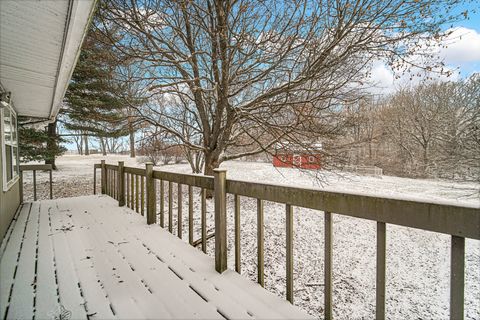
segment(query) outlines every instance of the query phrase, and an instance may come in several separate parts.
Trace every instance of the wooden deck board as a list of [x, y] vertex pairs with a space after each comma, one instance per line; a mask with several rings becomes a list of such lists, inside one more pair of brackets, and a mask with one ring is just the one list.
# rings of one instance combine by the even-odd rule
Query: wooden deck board
[[39, 210], [39, 224], [38, 247], [37, 272], [37, 281], [36, 300], [35, 317], [38, 319], [43, 319], [52, 318], [52, 315], [58, 313], [60, 307], [55, 273], [56, 271], [54, 261], [53, 243], [51, 239], [52, 231], [50, 225], [50, 206], [41, 203]]
[[[168, 265], [163, 261], [159, 260], [156, 255], [148, 251], [148, 250], [136, 236], [124, 228], [114, 216], [106, 216], [104, 221], [108, 221], [109, 228], [105, 231], [115, 243], [117, 249], [142, 280], [139, 280], [145, 284], [158, 301], [161, 301], [167, 313], [165, 318], [192, 319], [209, 319], [222, 318], [217, 312], [214, 307], [208, 304], [202, 303], [202, 298], [196, 294], [189, 288], [187, 283], [178, 278], [178, 276], [170, 270]], [[190, 309], [192, 303], [199, 307], [195, 309]], [[170, 289], [175, 287], [175, 291]]]
[[[61, 306], [71, 313], [71, 317], [75, 319], [81, 319], [86, 318], [85, 300], [83, 299], [79, 285], [77, 272], [74, 266], [72, 254], [68, 245], [68, 240], [70, 229], [75, 227], [70, 222], [68, 216], [70, 212], [64, 209], [60, 211], [58, 207], [52, 206], [50, 210], [50, 215], [52, 232], [51, 237], [53, 244], [54, 255], [56, 270], [57, 281]], [[42, 200], [42, 205], [46, 205]]]
[[25, 231], [26, 223], [30, 212], [31, 204], [27, 204], [22, 207], [15, 221], [11, 226], [12, 229], [10, 238], [8, 238], [8, 243], [4, 244], [5, 249], [0, 260], [0, 317], [4, 319], [7, 315], [7, 308], [9, 307], [10, 297], [13, 287], [12, 288], [15, 278], [19, 255]]
[[[12, 227], [11, 235], [2, 246], [4, 250], [1, 261], [0, 316], [11, 319], [20, 317], [53, 318], [63, 312], [70, 314], [72, 318], [102, 319], [106, 318], [131, 319], [153, 318], [160, 319], [269, 319], [310, 318], [307, 314], [232, 271], [219, 274], [215, 271], [213, 259], [157, 226], [147, 226], [144, 217], [127, 208], [119, 208], [117, 202], [107, 196], [90, 196], [74, 198], [42, 201], [24, 205]], [[14, 276], [17, 266], [27, 276], [20, 278]]]
[[8, 316], [17, 319], [29, 319], [33, 318], [34, 313], [35, 285], [36, 275], [35, 271], [36, 259], [36, 248], [38, 229], [38, 214], [39, 208], [38, 203], [33, 203], [30, 210], [26, 223], [25, 233], [24, 234], [15, 277], [15, 285], [13, 286]]

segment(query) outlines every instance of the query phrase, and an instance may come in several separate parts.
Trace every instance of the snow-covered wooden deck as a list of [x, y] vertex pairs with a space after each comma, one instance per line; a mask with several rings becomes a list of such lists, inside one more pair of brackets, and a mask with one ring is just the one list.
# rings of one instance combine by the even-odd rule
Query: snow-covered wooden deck
[[144, 218], [127, 208], [118, 208], [118, 202], [107, 196], [87, 196], [82, 197], [24, 203], [3, 242], [0, 253], [0, 318], [19, 319], [51, 319], [63, 314], [64, 318], [104, 318], [232, 319], [243, 319], [264, 318], [277, 319], [310, 318], [307, 314], [284, 300], [268, 292], [256, 284], [229, 270], [219, 275], [214, 268], [214, 260], [157, 226], [147, 226]]

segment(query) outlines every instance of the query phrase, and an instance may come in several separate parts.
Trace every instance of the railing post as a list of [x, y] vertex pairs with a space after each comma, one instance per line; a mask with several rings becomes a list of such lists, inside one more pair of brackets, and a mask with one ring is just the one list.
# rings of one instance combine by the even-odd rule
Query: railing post
[[226, 169], [214, 169], [214, 197], [215, 219], [215, 268], [217, 272], [221, 273], [227, 269], [227, 260], [226, 215]]
[[155, 186], [153, 176], [153, 163], [146, 163], [146, 191], [147, 195], [146, 199], [147, 213], [147, 224], [155, 224], [156, 222], [155, 205]]
[[106, 171], [105, 160], [101, 160], [101, 194], [105, 194], [106, 192]]
[[118, 199], [119, 205], [120, 207], [125, 206], [125, 182], [124, 165], [124, 161], [119, 161], [118, 164], [118, 185], [117, 183], [118, 190], [117, 195], [118, 193]]

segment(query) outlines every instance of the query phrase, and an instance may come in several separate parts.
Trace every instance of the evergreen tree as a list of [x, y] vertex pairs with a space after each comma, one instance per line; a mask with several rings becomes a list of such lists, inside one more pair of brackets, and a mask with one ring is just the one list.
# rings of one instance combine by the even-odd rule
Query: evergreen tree
[[20, 123], [18, 131], [19, 135], [19, 141], [20, 145], [19, 152], [21, 162], [38, 161], [45, 161], [46, 164], [52, 164], [54, 170], [56, 170], [55, 159], [58, 156], [62, 155], [67, 149], [60, 144], [66, 141], [57, 134], [56, 129], [56, 122], [50, 124], [45, 128], [37, 128], [33, 126], [25, 125], [21, 125], [21, 118], [19, 122]]
[[126, 118], [123, 111], [125, 102], [121, 96], [120, 87], [114, 75], [120, 60], [115, 55], [111, 46], [105, 45], [106, 41], [99, 39], [100, 35], [93, 26], [87, 35], [83, 45], [82, 50], [65, 97], [65, 107], [62, 112], [64, 116], [65, 129], [80, 132], [84, 135], [85, 146], [88, 151], [88, 137], [93, 136], [103, 139], [109, 137], [119, 137], [127, 134]]

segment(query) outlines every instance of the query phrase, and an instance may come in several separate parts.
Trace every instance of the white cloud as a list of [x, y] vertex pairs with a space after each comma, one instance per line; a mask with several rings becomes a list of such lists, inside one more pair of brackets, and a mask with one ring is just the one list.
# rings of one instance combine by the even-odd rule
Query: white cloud
[[439, 54], [444, 59], [447, 64], [459, 64], [467, 62], [471, 62], [480, 61], [480, 33], [473, 29], [462, 27], [451, 29], [447, 31], [453, 31], [444, 42], [447, 47], [440, 49]]
[[[450, 71], [452, 75], [448, 76], [444, 73], [430, 72], [427, 77], [423, 69], [412, 67], [406, 74], [394, 74], [392, 70], [384, 63], [380, 61], [373, 63], [369, 82], [372, 87], [368, 90], [376, 94], [386, 94], [394, 92], [396, 88], [407, 85], [415, 85], [430, 81], [455, 81], [460, 80], [462, 73], [464, 77], [466, 72], [469, 74], [479, 70], [470, 70], [480, 62], [480, 33], [473, 29], [462, 27], [458, 27], [448, 30], [453, 32], [443, 41], [441, 45], [427, 44], [421, 45], [425, 52], [429, 51], [437, 56], [445, 62], [444, 72]], [[422, 57], [414, 58], [411, 60], [422, 65]]]
[[373, 66], [371, 71], [370, 80], [372, 86], [369, 91], [373, 93], [380, 94], [386, 94], [394, 91], [394, 75], [392, 71], [385, 64], [381, 62], [376, 62]]
[[423, 83], [438, 81], [456, 81], [460, 79], [460, 74], [456, 68], [451, 66], [445, 66], [443, 71], [451, 71], [450, 77], [446, 74], [436, 73], [428, 73], [428, 77], [424, 70], [420, 68], [412, 67], [409, 72], [401, 74], [395, 74], [386, 64], [381, 61], [378, 61], [373, 64], [367, 86], [370, 93], [383, 95], [392, 93], [398, 88], [406, 86], [414, 86]]

